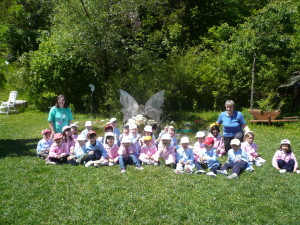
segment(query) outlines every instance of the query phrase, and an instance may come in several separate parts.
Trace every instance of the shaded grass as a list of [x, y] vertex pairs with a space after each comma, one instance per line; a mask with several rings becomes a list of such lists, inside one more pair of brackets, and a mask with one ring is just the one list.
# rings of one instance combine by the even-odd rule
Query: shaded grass
[[[35, 157], [35, 147], [40, 137], [40, 131], [48, 126], [46, 113], [27, 112], [20, 114], [0, 117], [0, 211], [0, 224], [7, 224], [113, 224], [117, 223], [132, 224], [248, 224], [297, 224], [300, 218], [299, 213], [299, 182], [300, 176], [296, 174], [279, 174], [271, 165], [271, 159], [281, 139], [287, 138], [291, 140], [295, 154], [299, 156], [299, 123], [287, 124], [280, 127], [270, 127], [262, 125], [249, 125], [256, 135], [255, 141], [259, 146], [261, 154], [267, 161], [264, 167], [258, 168], [252, 173], [245, 173], [237, 180], [228, 180], [222, 176], [213, 179], [204, 175], [176, 175], [169, 168], [146, 166], [144, 171], [137, 171], [133, 166], [128, 168], [126, 174], [121, 174], [119, 167], [86, 168], [82, 166], [74, 167], [69, 165], [55, 166], [46, 166], [45, 162]], [[83, 115], [76, 115], [76, 119], [82, 122], [88, 118]], [[194, 140], [194, 134], [189, 134], [190, 138]], [[222, 157], [222, 162], [227, 159]]]

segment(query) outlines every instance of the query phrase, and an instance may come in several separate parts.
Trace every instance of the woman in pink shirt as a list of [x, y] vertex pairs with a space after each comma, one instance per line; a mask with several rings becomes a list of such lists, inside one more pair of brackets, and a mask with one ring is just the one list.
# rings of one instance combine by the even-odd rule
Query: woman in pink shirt
[[49, 156], [46, 160], [46, 164], [61, 164], [66, 162], [67, 160], [67, 156], [69, 155], [69, 151], [68, 146], [67, 144], [63, 142], [63, 135], [60, 133], [56, 133], [53, 138], [54, 142], [50, 147]]
[[147, 164], [158, 165], [157, 158], [155, 157], [156, 151], [157, 153], [157, 149], [156, 147], [152, 141], [152, 137], [150, 136], [145, 136], [141, 138], [144, 144], [141, 148], [140, 153], [139, 159], [143, 164]]
[[276, 151], [274, 157], [273, 155], [272, 163], [273, 167], [277, 169], [280, 173], [293, 172], [297, 172], [298, 164], [295, 156], [293, 152], [292, 151], [290, 141], [286, 139], [283, 139], [280, 144], [280, 149]]

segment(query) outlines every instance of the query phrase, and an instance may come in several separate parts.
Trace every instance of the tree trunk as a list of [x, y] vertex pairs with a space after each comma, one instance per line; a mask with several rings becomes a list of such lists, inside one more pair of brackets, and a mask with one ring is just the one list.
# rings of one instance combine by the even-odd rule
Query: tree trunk
[[253, 103], [254, 87], [254, 81], [255, 75], [256, 59], [256, 53], [254, 53], [253, 58], [252, 74], [252, 78], [251, 91], [250, 105], [250, 109], [253, 109]]

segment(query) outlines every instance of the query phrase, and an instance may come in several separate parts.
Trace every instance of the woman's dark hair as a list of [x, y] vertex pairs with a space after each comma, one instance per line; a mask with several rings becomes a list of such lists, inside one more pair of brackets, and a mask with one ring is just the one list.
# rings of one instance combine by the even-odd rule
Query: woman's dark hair
[[65, 102], [63, 107], [65, 108], [69, 107], [66, 97], [62, 94], [61, 94], [57, 97], [55, 105], [58, 109], [59, 106], [58, 101], [60, 98], [64, 98]]

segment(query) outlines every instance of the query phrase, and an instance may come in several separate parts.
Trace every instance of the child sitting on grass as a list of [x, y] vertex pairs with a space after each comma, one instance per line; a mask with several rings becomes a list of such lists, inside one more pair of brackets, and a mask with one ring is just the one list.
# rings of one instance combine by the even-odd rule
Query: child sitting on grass
[[152, 141], [152, 137], [150, 136], [143, 136], [142, 139], [144, 144], [141, 148], [139, 160], [144, 164], [151, 165], [158, 165], [157, 158], [155, 157], [156, 151], [157, 153], [157, 148]]
[[226, 154], [223, 137], [220, 134], [220, 129], [218, 124], [216, 123], [214, 123], [210, 125], [211, 134], [207, 136], [209, 136], [214, 138], [214, 146], [213, 146], [217, 151], [218, 157], [220, 157], [225, 154]]
[[68, 148], [70, 153], [73, 153], [75, 145], [75, 140], [72, 138], [72, 134], [71, 129], [69, 126], [64, 126], [62, 130], [63, 130], [63, 142], [67, 144]]
[[241, 148], [246, 152], [251, 163], [257, 166], [262, 166], [262, 164], [267, 160], [265, 160], [262, 158], [260, 156], [257, 151], [258, 147], [253, 141], [254, 140], [254, 136], [253, 132], [250, 131], [246, 133], [244, 137], [244, 141], [241, 145]]
[[143, 137], [148, 136], [152, 137], [151, 138], [152, 145], [153, 144], [155, 144], [155, 138], [153, 134], [152, 126], [148, 125], [147, 124], [144, 128], [143, 134], [141, 140], [140, 138], [140, 143], [142, 147], [144, 145], [143, 138]]
[[46, 129], [42, 131], [43, 138], [38, 142], [37, 147], [37, 156], [43, 159], [45, 159], [49, 156], [49, 152], [50, 148], [53, 143], [53, 140], [51, 138], [51, 131], [52, 130]]
[[[111, 118], [109, 122], [113, 128], [113, 132], [115, 136], [115, 137], [117, 139], [115, 140], [119, 140], [119, 138], [121, 134], [117, 124], [117, 119], [115, 118]], [[118, 142], [117, 144], [117, 141], [116, 142], [116, 144], [120, 145], [119, 144]]]
[[140, 142], [141, 135], [138, 132], [138, 128], [136, 124], [130, 124], [129, 127], [130, 132], [130, 136], [129, 137], [131, 138], [132, 142], [132, 147], [134, 150], [134, 154], [136, 158], [139, 158], [140, 152], [141, 147]]
[[175, 128], [172, 126], [168, 126], [168, 134], [170, 135], [171, 139], [171, 143], [176, 149], [178, 144], [177, 139], [175, 133]]
[[176, 152], [176, 159], [177, 163], [176, 168], [174, 172], [177, 174], [180, 174], [184, 172], [184, 171], [187, 173], [192, 173], [194, 166], [194, 156], [193, 151], [189, 146], [190, 142], [188, 137], [182, 137], [180, 142], [181, 146]]
[[171, 139], [170, 135], [166, 133], [162, 135], [160, 143], [158, 146], [158, 148], [157, 152], [155, 156], [157, 161], [159, 161], [159, 164], [162, 166], [169, 166], [170, 168], [174, 168], [175, 164], [176, 157], [175, 148], [171, 143]]
[[117, 164], [119, 157], [118, 153], [119, 147], [115, 142], [116, 138], [114, 133], [110, 132], [111, 133], [106, 133], [104, 139], [104, 148], [107, 153], [108, 158], [109, 166], [113, 166], [113, 165]]
[[[207, 175], [214, 178], [216, 177], [217, 170], [219, 169], [221, 164], [220, 163], [218, 160], [217, 151], [213, 146], [214, 146], [214, 138], [212, 137], [206, 137], [203, 143], [204, 143], [206, 151], [202, 152], [202, 153], [199, 158], [199, 161], [196, 161], [195, 165], [197, 170], [196, 174], [201, 174], [206, 173], [206, 175]], [[207, 173], [202, 169], [207, 169], [207, 168], [211, 171]]]
[[76, 123], [72, 124], [70, 126], [71, 130], [71, 134], [73, 135], [71, 135], [75, 142], [76, 142], [78, 135], [78, 125], [77, 127]]
[[81, 134], [77, 137], [77, 141], [75, 145], [74, 152], [72, 153], [67, 157], [68, 163], [75, 166], [83, 163], [85, 158], [86, 155], [87, 157], [87, 152], [85, 144], [86, 144], [86, 137], [82, 134]]
[[122, 140], [122, 142], [118, 152], [119, 156], [119, 164], [121, 169], [121, 173], [125, 173], [126, 171], [126, 165], [129, 164], [134, 164], [138, 170], [143, 170], [144, 168], [140, 166], [140, 162], [139, 161], [134, 154], [134, 150], [132, 146], [132, 140], [128, 137], [124, 137]]
[[66, 162], [67, 161], [67, 157], [69, 154], [69, 152], [68, 147], [66, 143], [63, 143], [63, 135], [60, 133], [56, 133], [54, 136], [54, 143], [51, 145], [48, 158], [46, 160], [46, 164], [50, 165], [61, 164]]
[[87, 167], [94, 165], [96, 167], [98, 167], [100, 165], [108, 165], [107, 154], [101, 142], [95, 139], [97, 135], [96, 132], [92, 130], [91, 129], [88, 133], [88, 141], [86, 144], [87, 153], [88, 153], [84, 160], [87, 161], [89, 161], [84, 165]]
[[298, 165], [298, 163], [296, 157], [292, 151], [291, 144], [289, 140], [285, 139], [283, 139], [280, 144], [280, 149], [276, 151], [273, 157], [272, 162], [273, 167], [277, 169], [281, 173], [291, 172], [295, 172], [299, 173], [299, 171], [297, 171]]
[[163, 130], [159, 133], [157, 140], [156, 138], [156, 143], [154, 144], [158, 145], [160, 143], [162, 135], [165, 134], [169, 133], [168, 132], [168, 126], [165, 126]]
[[129, 133], [129, 125], [127, 124], [125, 125], [124, 126], [123, 133], [120, 135], [118, 143], [120, 143], [118, 145], [120, 146], [121, 143], [123, 138], [126, 136], [127, 136], [131, 135]]
[[[228, 179], [232, 179], [239, 178], [239, 176], [246, 168], [250, 166], [250, 162], [247, 153], [243, 150], [241, 148], [241, 144], [239, 139], [232, 139], [230, 143], [231, 148], [228, 152], [228, 162], [224, 164], [221, 168], [221, 170], [217, 170], [217, 173], [222, 175], [226, 175], [227, 177]], [[228, 170], [232, 168], [232, 173], [229, 177], [228, 174]]]
[[194, 145], [194, 148], [193, 149], [195, 162], [198, 161], [201, 154], [206, 151], [205, 146], [205, 144], [203, 143], [205, 139], [205, 135], [206, 135], [204, 131], [199, 131], [198, 133], [197, 131], [195, 138], [196, 136], [197, 140]]
[[85, 124], [86, 129], [85, 129], [80, 133], [84, 135], [85, 135], [87, 141], [88, 137], [88, 132], [92, 130], [92, 122], [90, 121], [86, 121]]

